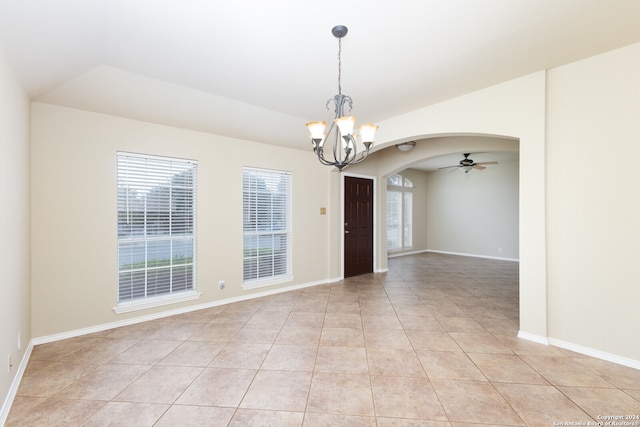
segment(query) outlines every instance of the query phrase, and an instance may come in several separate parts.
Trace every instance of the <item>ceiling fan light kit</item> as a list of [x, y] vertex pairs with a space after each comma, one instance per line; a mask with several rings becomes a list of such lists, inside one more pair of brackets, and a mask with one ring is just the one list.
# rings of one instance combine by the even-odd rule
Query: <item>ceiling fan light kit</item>
[[483, 162], [479, 162], [477, 163], [468, 157], [472, 154], [470, 153], [463, 153], [464, 159], [460, 161], [458, 165], [446, 166], [438, 169], [461, 168], [467, 173], [473, 169], [482, 170], [486, 169], [486, 165], [495, 165], [499, 163], [495, 161]]
[[[348, 33], [348, 27], [339, 24], [332, 29], [332, 33], [338, 40], [338, 94], [327, 101], [326, 106], [329, 110], [329, 104], [333, 102], [335, 109], [335, 118], [325, 133], [326, 121], [314, 121], [306, 124], [311, 138], [311, 143], [320, 163], [329, 166], [334, 166], [340, 171], [347, 166], [362, 162], [368, 155], [374, 140], [374, 136], [378, 126], [371, 124], [360, 125], [359, 132], [362, 145], [360, 150], [356, 141], [357, 136], [353, 131], [355, 124], [356, 116], [344, 116], [344, 108], [347, 103], [350, 111], [352, 107], [352, 98], [341, 93], [341, 39]], [[327, 156], [325, 152], [325, 143], [328, 139], [332, 141], [332, 145]]]

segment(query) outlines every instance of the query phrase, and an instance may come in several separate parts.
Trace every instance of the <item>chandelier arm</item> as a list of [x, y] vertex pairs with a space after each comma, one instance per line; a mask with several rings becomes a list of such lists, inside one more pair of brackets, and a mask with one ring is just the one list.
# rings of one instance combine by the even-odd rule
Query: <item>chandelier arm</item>
[[331, 161], [327, 160], [324, 156], [324, 153], [317, 152], [317, 157], [321, 164], [328, 166], [334, 166], [341, 170], [346, 166], [348, 165], [344, 163], [337, 161]]
[[[336, 145], [335, 140], [332, 144], [332, 149], [334, 162], [330, 162], [329, 160], [326, 160], [323, 152], [323, 159], [331, 165], [334, 165], [339, 162], [339, 158], [337, 156], [336, 149]], [[332, 133], [334, 131], [336, 136], [338, 131], [336, 128], [335, 120], [334, 122], [332, 122], [326, 135], [328, 136], [325, 139], [325, 144], [327, 144], [328, 140], [331, 139]]]
[[327, 160], [322, 152], [316, 152], [318, 159], [320, 163], [326, 166], [333, 166], [337, 167], [340, 171], [347, 166], [357, 164], [363, 162], [367, 158], [369, 153], [368, 151], [365, 151], [360, 154], [360, 157], [356, 160], [352, 160], [348, 162], [332, 161]]
[[333, 155], [334, 159], [337, 164], [344, 164], [346, 159], [343, 159], [342, 154], [342, 143], [340, 140], [340, 134], [338, 129], [336, 129], [335, 132], [335, 139], [332, 149], [333, 147]]
[[319, 160], [321, 164], [328, 166], [336, 166], [336, 164], [335, 162], [331, 162], [325, 159], [323, 153], [319, 152], [315, 153], [317, 154], [318, 160]]
[[[358, 150], [354, 149], [354, 154], [352, 158], [348, 163], [350, 165], [361, 163], [363, 161], [368, 157], [369, 151], [368, 149], [363, 150], [365, 151], [360, 152], [360, 157], [356, 159], [357, 155], [357, 151]], [[354, 141], [354, 147], [355, 145], [355, 139]]]
[[357, 164], [365, 160], [368, 156], [368, 151], [366, 151], [361, 153], [361, 157], [359, 159], [352, 162], [349, 164]]
[[349, 107], [349, 111], [350, 113], [353, 107], [353, 102], [351, 97], [345, 95], [344, 98], [344, 100], [348, 103]]
[[330, 107], [329, 106], [330, 103], [333, 102], [334, 102], [335, 105], [335, 98], [332, 98], [328, 100], [327, 99], [326, 106], [327, 111], [328, 111]]
[[329, 139], [330, 136], [332, 132], [336, 126], [336, 125], [335, 121], [332, 121], [326, 134], [327, 138], [325, 138], [325, 144], [328, 138]]
[[[349, 149], [347, 153], [346, 151], [346, 163], [351, 164], [352, 164], [355, 159], [357, 156], [357, 151], [358, 153], [356, 141], [353, 135], [348, 135], [348, 137], [344, 139], [346, 140], [347, 146]], [[349, 143], [351, 144], [351, 148], [349, 148]]]
[[[315, 151], [319, 160], [321, 164], [328, 166], [336, 166], [340, 163], [336, 157], [335, 148], [336, 144], [332, 144], [334, 153], [333, 154], [334, 161], [326, 160], [323, 147], [319, 147]], [[334, 129], [335, 125], [335, 122], [332, 122], [326, 135], [330, 137], [331, 133]], [[325, 138], [324, 144], [326, 145], [329, 138]], [[328, 102], [333, 101], [329, 100]]]

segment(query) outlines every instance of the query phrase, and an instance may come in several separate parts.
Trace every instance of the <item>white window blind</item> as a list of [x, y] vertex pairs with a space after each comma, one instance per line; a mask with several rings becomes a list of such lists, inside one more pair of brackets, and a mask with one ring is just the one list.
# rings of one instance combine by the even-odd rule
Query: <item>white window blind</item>
[[117, 156], [118, 214], [118, 259], [119, 271], [118, 302], [123, 303], [195, 290], [195, 263], [196, 185], [197, 161], [158, 157], [119, 152]]
[[249, 168], [243, 168], [243, 265], [244, 289], [270, 285], [291, 279], [291, 176], [289, 172], [272, 171]]

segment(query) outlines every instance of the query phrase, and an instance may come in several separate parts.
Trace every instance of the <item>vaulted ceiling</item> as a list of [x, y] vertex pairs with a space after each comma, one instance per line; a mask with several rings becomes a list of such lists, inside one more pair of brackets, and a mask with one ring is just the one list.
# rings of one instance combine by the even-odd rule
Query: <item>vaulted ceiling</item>
[[561, 65], [640, 41], [640, 0], [354, 0], [311, 2], [296, 0], [0, 0], [0, 41], [14, 70], [33, 100], [308, 150], [305, 121], [328, 118], [325, 103], [337, 93], [337, 41], [330, 32], [333, 25], [344, 24], [350, 29], [342, 44], [342, 90], [354, 99], [353, 113], [362, 121], [380, 122], [391, 117], [514, 78]]

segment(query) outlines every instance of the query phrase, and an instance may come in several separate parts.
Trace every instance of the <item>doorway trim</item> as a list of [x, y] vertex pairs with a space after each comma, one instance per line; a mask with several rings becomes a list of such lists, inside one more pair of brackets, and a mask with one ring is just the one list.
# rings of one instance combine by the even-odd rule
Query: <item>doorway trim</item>
[[[360, 174], [356, 173], [342, 172], [340, 179], [340, 223], [341, 229], [343, 229], [345, 220], [344, 212], [345, 208], [344, 200], [345, 194], [345, 177], [351, 177], [369, 179], [373, 181], [373, 195], [374, 199], [373, 208], [373, 273], [380, 272], [378, 264], [377, 251], [377, 242], [378, 232], [377, 234], [378, 223], [377, 216], [378, 218], [379, 200], [377, 186], [377, 177], [373, 175]], [[340, 232], [340, 280], [344, 280], [344, 268], [345, 246], [344, 232]]]

